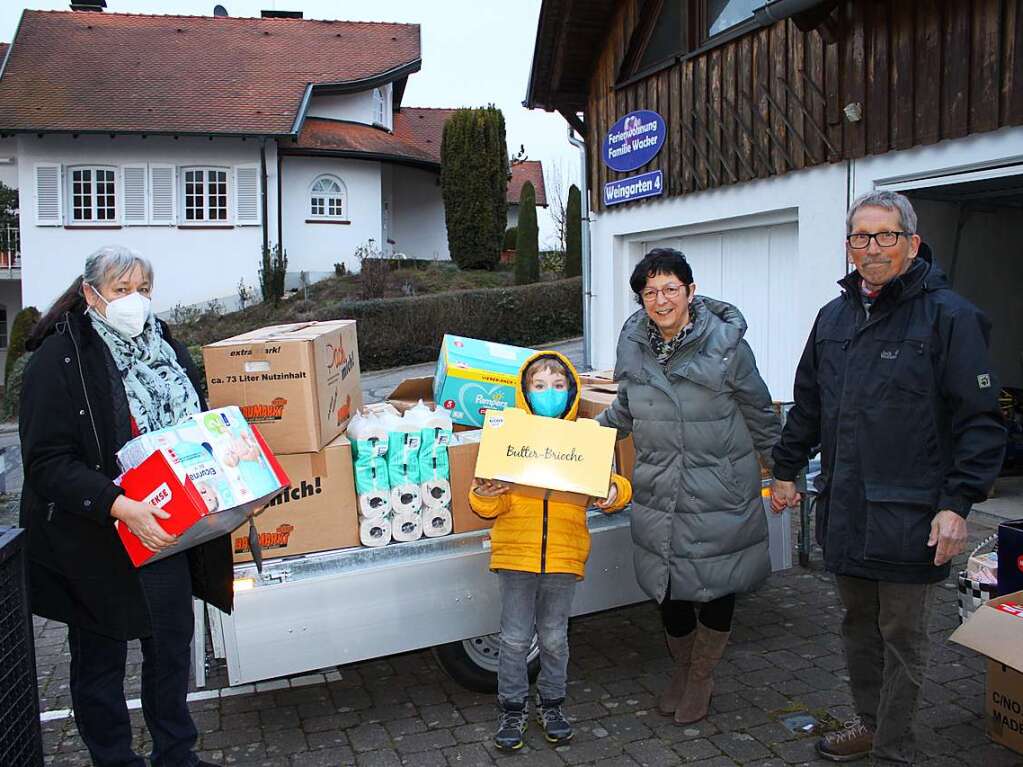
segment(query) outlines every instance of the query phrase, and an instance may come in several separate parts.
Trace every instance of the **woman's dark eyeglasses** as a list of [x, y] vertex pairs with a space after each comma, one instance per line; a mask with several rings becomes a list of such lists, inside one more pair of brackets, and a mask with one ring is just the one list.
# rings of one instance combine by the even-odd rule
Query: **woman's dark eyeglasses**
[[874, 239], [879, 247], [891, 247], [896, 245], [900, 236], [908, 236], [908, 232], [898, 231], [887, 231], [868, 234], [870, 233], [858, 233], [847, 235], [846, 239], [850, 248], [855, 249], [864, 249], [868, 247], [871, 239]]

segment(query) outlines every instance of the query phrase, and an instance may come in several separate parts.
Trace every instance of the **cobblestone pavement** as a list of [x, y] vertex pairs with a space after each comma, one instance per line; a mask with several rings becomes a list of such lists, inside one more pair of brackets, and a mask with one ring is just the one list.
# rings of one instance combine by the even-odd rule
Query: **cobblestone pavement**
[[[615, 767], [691, 764], [707, 767], [742, 765], [831, 764], [815, 759], [814, 736], [793, 734], [780, 721], [788, 713], [809, 711], [828, 727], [852, 716], [839, 634], [840, 611], [832, 577], [812, 566], [775, 574], [761, 591], [739, 599], [732, 641], [717, 674], [710, 716], [701, 723], [681, 728], [656, 713], [656, 698], [670, 670], [656, 610], [648, 603], [575, 619], [570, 627], [571, 661], [567, 710], [578, 731], [572, 743], [553, 750], [532, 724], [524, 751], [511, 757], [499, 754], [490, 743], [495, 717], [494, 698], [465, 691], [443, 673], [427, 650], [332, 669], [316, 684], [288, 686], [194, 702], [191, 707], [200, 730], [203, 757], [222, 764], [294, 767], [397, 765], [450, 767], [518, 763], [531, 766], [592, 765]], [[925, 685], [920, 719], [923, 764], [936, 767], [1021, 765], [1023, 758], [987, 741], [982, 714], [985, 659], [946, 640], [957, 623], [956, 588], [946, 583], [932, 626], [933, 660]], [[63, 626], [39, 622], [35, 625], [43, 710], [68, 709], [68, 657]], [[46, 762], [52, 765], [88, 765], [88, 760], [70, 717], [44, 723]], [[138, 696], [138, 652], [134, 647], [129, 658], [128, 697]], [[142, 717], [137, 710], [132, 715], [140, 751], [148, 747]], [[975, 540], [990, 532], [990, 527], [974, 526]]]

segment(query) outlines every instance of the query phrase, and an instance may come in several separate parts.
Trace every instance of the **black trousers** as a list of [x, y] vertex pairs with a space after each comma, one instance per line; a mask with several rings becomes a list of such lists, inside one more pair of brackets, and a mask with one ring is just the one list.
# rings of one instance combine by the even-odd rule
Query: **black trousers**
[[675, 637], [685, 637], [697, 628], [697, 606], [699, 622], [708, 628], [721, 632], [730, 631], [735, 604], [735, 594], [729, 594], [704, 603], [696, 603], [689, 601], [671, 599], [670, 588], [660, 606], [662, 622], [667, 633]]
[[[152, 622], [152, 635], [141, 640], [142, 656], [142, 711], [153, 742], [150, 758], [153, 767], [194, 767], [199, 761], [194, 749], [197, 738], [197, 730], [187, 707], [191, 644], [193, 629], [191, 582], [187, 554], [180, 553], [143, 567], [139, 571]], [[70, 689], [76, 725], [96, 767], [145, 767], [146, 761], [132, 750], [132, 732], [124, 691], [127, 643], [70, 625], [69, 640], [71, 655]]]

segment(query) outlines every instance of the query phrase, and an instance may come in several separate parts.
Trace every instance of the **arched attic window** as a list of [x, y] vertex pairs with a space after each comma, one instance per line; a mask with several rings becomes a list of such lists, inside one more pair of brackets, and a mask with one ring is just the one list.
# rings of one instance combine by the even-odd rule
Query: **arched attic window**
[[348, 218], [348, 206], [346, 189], [342, 181], [334, 176], [321, 175], [312, 183], [310, 190], [310, 217], [318, 219], [344, 220]]

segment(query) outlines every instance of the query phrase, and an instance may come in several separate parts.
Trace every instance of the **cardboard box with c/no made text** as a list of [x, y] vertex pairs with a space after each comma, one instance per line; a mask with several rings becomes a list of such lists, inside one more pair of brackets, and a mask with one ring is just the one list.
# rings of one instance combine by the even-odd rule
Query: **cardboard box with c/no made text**
[[[312, 453], [280, 454], [275, 457], [290, 478], [291, 486], [271, 500], [268, 506], [255, 519], [264, 558], [268, 559], [359, 546], [359, 527], [352, 465], [351, 444], [345, 436], [340, 436], [320, 451]], [[246, 526], [236, 531], [231, 539], [235, 563], [252, 561]]]
[[220, 341], [203, 348], [210, 407], [238, 405], [249, 422], [258, 425], [267, 442], [275, 453], [317, 452], [339, 435], [362, 402], [355, 320], [335, 320], [325, 322], [299, 323], [271, 326]]
[[589, 419], [570, 421], [531, 415], [517, 408], [510, 408], [503, 411], [487, 411], [476, 466], [476, 476], [527, 486], [599, 498], [605, 497], [609, 488], [616, 433], [614, 429], [603, 427]]
[[985, 715], [988, 735], [992, 740], [1023, 754], [1023, 661], [1023, 591], [1018, 591], [989, 601], [980, 606], [970, 618], [951, 635], [951, 640], [989, 657], [985, 703]]

